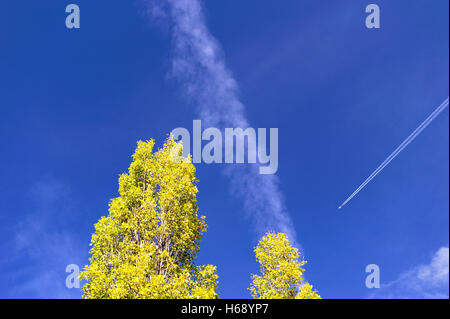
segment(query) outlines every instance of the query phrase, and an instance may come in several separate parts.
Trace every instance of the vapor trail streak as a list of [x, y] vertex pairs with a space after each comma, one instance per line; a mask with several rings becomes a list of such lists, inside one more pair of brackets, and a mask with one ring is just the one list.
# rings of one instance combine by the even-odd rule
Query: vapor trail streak
[[432, 120], [448, 105], [448, 99], [442, 103], [420, 126], [411, 134], [402, 143], [371, 175], [367, 178], [365, 182], [358, 187], [358, 189], [351, 195], [355, 195], [376, 175], [400, 152], [418, 135], [425, 127], [429, 125]]
[[[244, 129], [250, 127], [249, 121], [246, 115], [246, 108], [240, 98], [238, 84], [231, 71], [227, 66], [223, 51], [219, 42], [212, 34], [209, 29], [203, 12], [202, 1], [198, 0], [143, 0], [147, 7], [147, 11], [156, 20], [161, 17], [169, 19], [172, 43], [171, 71], [170, 76], [176, 79], [182, 89], [184, 98], [195, 107], [196, 114], [206, 126], [218, 128], [220, 130], [227, 128], [240, 128]], [[231, 165], [223, 168], [224, 175], [230, 180], [230, 190], [234, 196], [242, 200], [245, 215], [250, 217], [254, 230], [259, 238], [268, 230], [286, 233], [293, 246], [297, 244], [295, 227], [286, 206], [284, 196], [279, 185], [279, 177], [275, 175], [260, 175], [258, 166], [245, 166]]]
[[374, 178], [402, 151], [427, 127], [439, 114], [449, 106], [449, 98], [448, 98], [424, 121], [396, 148], [394, 152], [389, 155], [382, 164], [378, 166], [376, 170], [351, 194], [339, 207], [340, 210], [344, 206], [354, 197]]

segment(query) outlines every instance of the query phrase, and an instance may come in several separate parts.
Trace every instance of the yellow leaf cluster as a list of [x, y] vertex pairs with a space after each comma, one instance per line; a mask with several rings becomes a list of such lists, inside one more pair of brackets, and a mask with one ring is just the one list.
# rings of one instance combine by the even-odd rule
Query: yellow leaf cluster
[[119, 176], [119, 197], [111, 199], [108, 216], [101, 218], [95, 226], [95, 232], [92, 236], [90, 264], [86, 266], [80, 277], [86, 281], [82, 289], [84, 298], [217, 298], [217, 278], [216, 267], [209, 265], [194, 267], [194, 260], [199, 248], [201, 238], [207, 227], [203, 216], [199, 218], [196, 195], [198, 191], [196, 185], [195, 168], [190, 159], [182, 156], [182, 146], [169, 137], [162, 148], [153, 153], [154, 140], [138, 142], [128, 173]]
[[303, 283], [303, 267], [307, 262], [303, 260], [299, 261], [300, 255], [298, 250], [290, 245], [286, 234], [280, 233], [268, 232], [259, 242], [255, 250], [256, 258], [259, 264], [261, 275], [252, 274], [252, 283], [249, 289], [253, 298], [258, 299], [319, 299], [321, 298], [309, 283]]

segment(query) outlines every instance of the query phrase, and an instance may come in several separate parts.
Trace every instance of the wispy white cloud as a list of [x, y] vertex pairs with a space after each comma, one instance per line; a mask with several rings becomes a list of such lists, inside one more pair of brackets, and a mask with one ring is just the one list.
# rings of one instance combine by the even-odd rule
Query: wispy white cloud
[[[223, 52], [219, 43], [210, 32], [207, 26], [200, 1], [196, 0], [146, 0], [147, 13], [157, 13], [151, 17], [159, 19], [164, 16], [170, 19], [173, 48], [172, 68], [170, 75], [179, 82], [187, 99], [194, 105], [199, 116], [206, 125], [220, 128], [231, 127], [250, 127], [245, 112], [245, 107], [240, 100], [238, 85], [231, 72], [226, 65]], [[243, 200], [246, 213], [251, 219], [258, 235], [268, 230], [281, 231], [287, 233], [292, 242], [296, 242], [296, 233], [285, 205], [283, 195], [280, 190], [278, 177], [274, 175], [260, 175], [255, 165], [242, 167], [235, 165], [228, 165], [224, 172], [232, 182], [232, 192]]]
[[383, 285], [378, 289], [373, 289], [376, 291], [369, 298], [400, 299], [432, 299], [449, 298], [449, 247], [441, 247], [433, 256], [429, 264], [417, 266], [403, 273], [395, 280]]
[[77, 264], [81, 266], [86, 260], [88, 247], [84, 248], [80, 239], [75, 235], [72, 223], [78, 212], [72, 199], [70, 190], [65, 184], [53, 178], [47, 178], [35, 183], [29, 191], [29, 211], [14, 229], [15, 236], [9, 244], [10, 254], [7, 263], [15, 267], [11, 274], [10, 287], [11, 298], [68, 298], [81, 297], [80, 289], [68, 289], [65, 285], [66, 274], [65, 269], [68, 264]]

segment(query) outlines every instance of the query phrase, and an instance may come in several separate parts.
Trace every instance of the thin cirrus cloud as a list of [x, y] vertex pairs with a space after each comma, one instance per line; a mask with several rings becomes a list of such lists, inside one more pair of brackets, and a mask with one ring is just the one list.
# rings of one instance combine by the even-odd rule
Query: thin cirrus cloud
[[[239, 97], [239, 88], [231, 72], [226, 65], [221, 46], [210, 32], [206, 24], [200, 1], [196, 0], [144, 0], [146, 11], [151, 18], [167, 26], [169, 21], [173, 46], [172, 68], [169, 75], [180, 83], [185, 98], [193, 104], [198, 115], [206, 125], [223, 129], [227, 127], [235, 128], [239, 127], [243, 129], [250, 126], [245, 114], [245, 107]], [[283, 196], [280, 190], [278, 177], [274, 175], [260, 175], [257, 165], [244, 166], [228, 165], [224, 170], [225, 176], [229, 177], [232, 193], [243, 201], [246, 214], [250, 219], [258, 236], [269, 230], [285, 232], [294, 244], [298, 245], [296, 241], [296, 233], [291, 219], [287, 211]]]
[[10, 274], [9, 282], [12, 298], [72, 298], [81, 296], [80, 289], [74, 288], [70, 289], [65, 286], [66, 276], [66, 265], [71, 264], [76, 264], [80, 266], [87, 258], [87, 249], [83, 245], [78, 237], [71, 232], [73, 219], [79, 213], [69, 188], [66, 184], [52, 177], [46, 177], [32, 185], [28, 193], [28, 199], [26, 203], [29, 211], [16, 226], [14, 230], [15, 238], [10, 244], [12, 248], [8, 256], [8, 266], [14, 269]]
[[369, 298], [398, 299], [449, 299], [449, 247], [441, 247], [433, 256], [429, 264], [421, 265], [412, 268], [399, 275], [398, 278], [386, 284], [381, 285], [380, 289], [373, 289], [376, 291], [370, 295]]

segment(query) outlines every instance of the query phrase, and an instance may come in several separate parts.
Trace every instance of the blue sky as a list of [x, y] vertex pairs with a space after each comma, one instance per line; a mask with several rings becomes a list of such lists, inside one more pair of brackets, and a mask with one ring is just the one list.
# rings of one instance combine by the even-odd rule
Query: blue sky
[[[449, 112], [445, 111], [369, 185], [341, 211], [338, 206], [448, 95], [449, 80], [448, 1], [373, 1], [381, 7], [381, 29], [369, 30], [364, 26], [366, 1], [253, 1], [202, 1], [208, 29], [223, 51], [223, 59], [239, 88], [239, 101], [245, 105], [245, 117], [254, 128], [279, 127], [279, 187], [307, 263], [305, 275], [324, 298], [406, 297], [448, 296], [449, 194]], [[174, 127], [192, 128], [192, 120], [198, 118], [193, 101], [185, 96], [179, 82], [170, 75], [174, 49], [171, 21], [153, 21], [140, 1], [76, 1], [81, 10], [81, 29], [68, 31], [65, 26], [65, 4], [60, 1], [6, 1], [0, 13], [0, 244], [0, 298], [80, 297], [81, 292], [64, 286], [66, 264], [86, 264], [93, 225], [106, 212], [109, 199], [117, 196], [117, 178], [129, 165], [137, 140], [154, 138], [160, 143]], [[252, 221], [241, 199], [231, 194], [236, 181], [223, 174], [223, 165], [198, 164], [200, 213], [207, 216], [208, 230], [202, 242], [197, 262], [217, 264], [221, 297], [247, 298], [251, 274], [258, 271], [252, 250], [258, 239]], [[379, 264], [382, 288], [374, 292], [365, 287], [365, 267], [369, 264]]]

